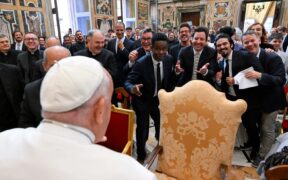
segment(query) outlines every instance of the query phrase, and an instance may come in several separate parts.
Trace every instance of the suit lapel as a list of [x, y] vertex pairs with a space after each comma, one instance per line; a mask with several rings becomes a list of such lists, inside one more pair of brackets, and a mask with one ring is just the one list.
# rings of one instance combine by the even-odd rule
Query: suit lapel
[[155, 90], [155, 84], [156, 80], [154, 72], [154, 68], [153, 63], [151, 55], [152, 56], [151, 54], [147, 60], [147, 67], [148, 65], [147, 70], [148, 71], [147, 74], [149, 77], [149, 81], [150, 79], [152, 89]]

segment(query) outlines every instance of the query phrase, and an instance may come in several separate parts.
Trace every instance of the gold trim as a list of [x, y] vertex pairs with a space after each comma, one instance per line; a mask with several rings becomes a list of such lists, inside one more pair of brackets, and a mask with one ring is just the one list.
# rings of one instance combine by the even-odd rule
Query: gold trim
[[132, 155], [133, 149], [133, 134], [134, 126], [135, 112], [132, 110], [115, 107], [116, 106], [112, 105], [111, 110], [111, 112], [114, 112], [126, 115], [128, 115], [129, 119], [128, 128], [128, 140], [129, 140], [126, 145], [122, 152], [123, 153], [127, 154]]

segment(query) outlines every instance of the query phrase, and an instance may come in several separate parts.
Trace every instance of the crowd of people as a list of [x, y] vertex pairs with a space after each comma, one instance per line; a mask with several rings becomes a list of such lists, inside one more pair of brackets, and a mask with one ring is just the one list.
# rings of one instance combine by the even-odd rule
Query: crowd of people
[[[53, 81], [46, 82], [49, 88], [45, 90], [46, 75], [54, 64], [61, 64], [60, 60], [73, 56], [81, 62], [82, 56], [91, 58], [100, 63], [112, 79], [114, 88], [124, 87], [132, 98], [132, 107], [136, 114], [136, 132], [137, 160], [142, 163], [147, 155], [145, 147], [149, 132], [149, 116], [153, 119], [155, 127], [155, 138], [159, 141], [160, 125], [159, 101], [157, 95], [160, 88], [170, 92], [177, 86], [182, 86], [192, 80], [202, 80], [207, 82], [224, 93], [229, 100], [244, 99], [248, 105], [247, 111], [242, 115], [242, 121], [248, 136], [248, 140], [241, 149], [251, 149], [250, 157], [255, 167], [264, 159], [276, 138], [275, 129], [275, 120], [279, 110], [283, 109], [287, 106], [284, 88], [286, 81], [288, 66], [288, 43], [287, 28], [280, 26], [267, 33], [263, 25], [259, 23], [252, 24], [244, 34], [240, 29], [227, 26], [221, 28], [216, 32], [205, 27], [192, 27], [186, 23], [181, 24], [177, 32], [170, 30], [159, 32], [153, 32], [151, 28], [139, 29], [125, 28], [125, 23], [117, 22], [114, 30], [110, 30], [104, 35], [99, 29], [92, 30], [84, 37], [81, 31], [76, 31], [74, 35], [68, 34], [64, 36], [62, 47], [57, 37], [37, 37], [33, 32], [29, 32], [24, 35], [18, 31], [13, 33], [15, 42], [11, 43], [6, 35], [0, 34], [0, 132], [17, 127], [22, 128], [48, 126], [52, 124], [48, 119], [60, 120], [65, 123], [71, 123], [57, 116], [57, 113], [65, 113], [83, 106], [88, 101], [74, 102], [82, 98], [92, 85], [92, 93], [97, 89], [93, 84], [98, 82], [97, 75], [92, 76], [93, 70], [86, 65], [87, 72], [81, 71], [75, 66], [67, 77], [59, 72], [59, 81], [55, 76]], [[234, 78], [237, 74], [246, 69], [245, 78], [257, 82], [257, 86], [246, 88], [239, 88], [240, 82]], [[65, 90], [66, 86], [61, 86], [64, 80], [73, 82], [73, 78], [82, 79], [82, 73], [92, 72], [88, 77], [89, 81], [78, 82], [78, 91], [74, 86], [69, 90]], [[117, 106], [117, 97], [112, 93], [111, 102]], [[74, 113], [71, 119], [83, 119]], [[66, 102], [70, 102], [69, 108], [64, 108]], [[64, 93], [67, 93], [66, 99], [62, 99]], [[61, 95], [57, 100], [57, 92]], [[76, 63], [80, 68], [82, 63]], [[87, 89], [82, 93], [80, 89]], [[73, 125], [82, 125], [78, 122]]]

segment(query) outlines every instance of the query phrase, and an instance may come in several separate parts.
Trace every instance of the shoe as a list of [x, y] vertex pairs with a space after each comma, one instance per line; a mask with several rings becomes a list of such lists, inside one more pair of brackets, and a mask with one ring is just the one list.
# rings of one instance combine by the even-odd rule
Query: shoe
[[249, 143], [244, 143], [244, 145], [242, 146], [240, 146], [240, 150], [252, 150], [252, 145]]
[[250, 160], [253, 161], [255, 160], [258, 154], [258, 150], [252, 149], [250, 155]]
[[253, 166], [251, 167], [257, 168], [260, 163], [260, 162], [264, 160], [264, 157], [261, 156], [257, 156], [254, 161], [253, 161], [251, 165]]

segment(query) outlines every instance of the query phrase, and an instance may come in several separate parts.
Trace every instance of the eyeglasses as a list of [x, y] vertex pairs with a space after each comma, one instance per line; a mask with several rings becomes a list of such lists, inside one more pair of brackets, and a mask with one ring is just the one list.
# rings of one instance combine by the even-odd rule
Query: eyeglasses
[[182, 30], [184, 31], [180, 31], [180, 34], [185, 33], [189, 33], [191, 31], [187, 30]]
[[142, 38], [143, 41], [147, 41], [153, 39], [151, 38]]
[[31, 41], [29, 40], [34, 41], [38, 40], [38, 38], [37, 38], [26, 38], [23, 40], [27, 41]]

